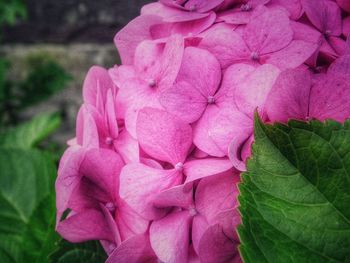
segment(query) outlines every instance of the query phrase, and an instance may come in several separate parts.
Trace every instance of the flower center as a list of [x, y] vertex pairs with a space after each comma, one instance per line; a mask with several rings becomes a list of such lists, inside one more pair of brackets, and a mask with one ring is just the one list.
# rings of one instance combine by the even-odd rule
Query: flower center
[[240, 8], [241, 11], [246, 12], [251, 10], [252, 8], [252, 6], [248, 3], [246, 4], [242, 4]]
[[116, 208], [116, 206], [111, 202], [107, 202], [109, 203], [106, 203], [105, 207], [111, 212], [114, 212]]
[[107, 145], [111, 145], [113, 142], [113, 138], [109, 137], [106, 137], [105, 142]]
[[331, 34], [331, 31], [330, 30], [326, 30], [324, 33], [324, 36], [325, 38], [329, 38]]
[[260, 57], [258, 53], [256, 52], [252, 52], [251, 55], [251, 59], [254, 61], [259, 61]]
[[149, 79], [148, 81], [148, 85], [151, 89], [152, 88], [156, 87], [157, 84], [155, 79]]
[[183, 169], [183, 164], [184, 163], [180, 162], [175, 165], [175, 169], [178, 171], [182, 171]]
[[208, 104], [214, 104], [215, 102], [215, 97], [213, 96], [208, 96], [208, 100], [207, 98]]
[[195, 207], [191, 206], [189, 209], [189, 213], [191, 217], [192, 215], [192, 217], [198, 214], [197, 209], [196, 211]]

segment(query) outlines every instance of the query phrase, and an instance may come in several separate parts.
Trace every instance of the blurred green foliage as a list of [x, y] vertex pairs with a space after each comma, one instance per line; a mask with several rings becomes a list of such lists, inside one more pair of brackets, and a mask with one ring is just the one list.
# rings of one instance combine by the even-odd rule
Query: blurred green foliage
[[26, 7], [23, 0], [0, 0], [0, 26], [2, 26], [5, 24], [13, 25], [17, 20], [19, 18], [25, 18], [27, 14]]

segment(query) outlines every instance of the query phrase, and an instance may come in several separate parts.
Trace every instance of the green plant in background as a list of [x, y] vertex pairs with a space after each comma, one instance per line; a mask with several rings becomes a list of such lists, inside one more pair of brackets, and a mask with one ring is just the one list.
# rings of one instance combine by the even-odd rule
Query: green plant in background
[[0, 3], [0, 26], [2, 26], [5, 24], [13, 25], [17, 20], [19, 18], [25, 18], [27, 14], [26, 6], [25, 5], [23, 0], [1, 0]]

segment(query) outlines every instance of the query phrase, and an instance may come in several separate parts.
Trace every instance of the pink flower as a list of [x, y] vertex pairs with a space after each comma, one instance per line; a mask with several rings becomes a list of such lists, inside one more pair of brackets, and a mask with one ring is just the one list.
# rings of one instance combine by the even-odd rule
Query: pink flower
[[84, 82], [83, 93], [84, 102], [77, 116], [76, 137], [68, 142], [69, 147], [61, 158], [56, 184], [57, 200], [57, 232], [72, 243], [99, 239], [108, 256], [108, 263], [158, 262], [175, 263], [203, 263], [241, 262], [238, 251], [239, 239], [236, 233], [240, 218], [237, 208], [239, 173], [246, 169], [246, 160], [251, 156], [251, 146], [254, 141], [253, 130], [253, 118], [255, 111], [266, 122], [286, 122], [290, 119], [307, 120], [314, 118], [323, 121], [330, 118], [341, 122], [350, 117], [350, 40], [346, 39], [350, 30], [348, 1], [314, 0], [189, 0], [163, 0], [143, 6], [140, 17], [137, 17], [116, 35], [114, 40], [123, 63], [108, 70], [98, 66], [91, 67]]

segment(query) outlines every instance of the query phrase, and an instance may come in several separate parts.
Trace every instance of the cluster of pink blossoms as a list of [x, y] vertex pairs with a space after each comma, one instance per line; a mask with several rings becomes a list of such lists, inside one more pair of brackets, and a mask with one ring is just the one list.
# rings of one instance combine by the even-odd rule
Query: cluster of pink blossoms
[[271, 122], [292, 119], [308, 120], [312, 118], [323, 120], [330, 118], [341, 121], [350, 116], [350, 44], [345, 40], [350, 31], [350, 2], [346, 0], [162, 0], [142, 7], [141, 14], [116, 35], [115, 42], [123, 63], [108, 70], [94, 66], [87, 75], [83, 89], [84, 102], [77, 117], [76, 138], [71, 141], [61, 161], [56, 185], [57, 197], [57, 231], [66, 239], [72, 242], [100, 240], [109, 256], [107, 262], [158, 262], [175, 263], [198, 262], [216, 263], [241, 261], [238, 251], [239, 240], [235, 230], [240, 221], [237, 202], [239, 173], [245, 170], [245, 161], [250, 156], [253, 139], [253, 116], [256, 109], [264, 121]]

